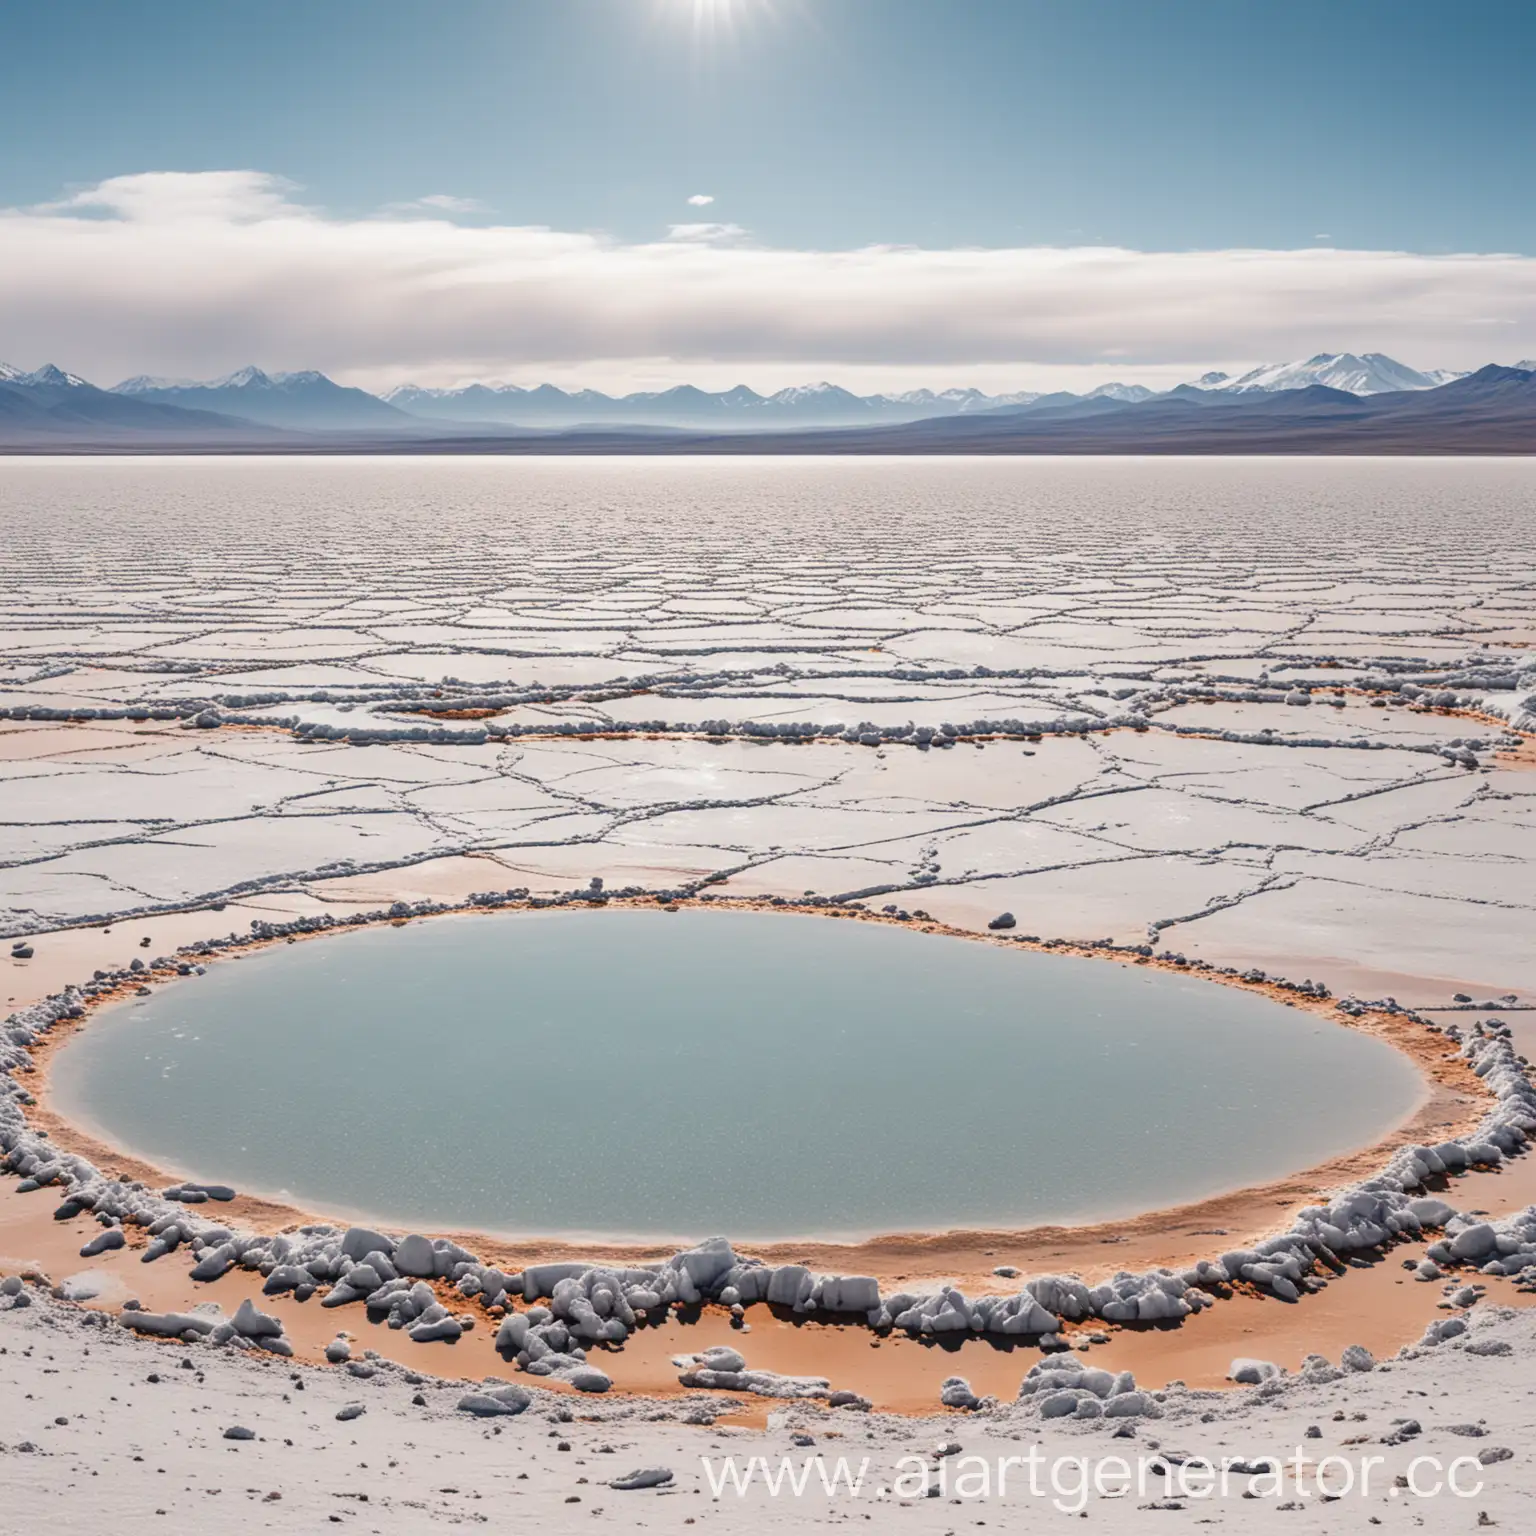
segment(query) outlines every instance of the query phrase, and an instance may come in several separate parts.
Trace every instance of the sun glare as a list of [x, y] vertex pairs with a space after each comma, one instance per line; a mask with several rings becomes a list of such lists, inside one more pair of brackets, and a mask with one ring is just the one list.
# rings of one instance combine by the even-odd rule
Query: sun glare
[[769, 0], [664, 0], [663, 8], [674, 18], [685, 18], [690, 21], [695, 34], [703, 36], [728, 32], [737, 22], [745, 20], [749, 10], [760, 13], [769, 9]]
[[649, 0], [653, 26], [665, 33], [688, 32], [693, 50], [700, 60], [747, 49], [771, 28], [776, 29], [791, 23], [797, 28], [814, 24], [814, 14], [803, 0]]

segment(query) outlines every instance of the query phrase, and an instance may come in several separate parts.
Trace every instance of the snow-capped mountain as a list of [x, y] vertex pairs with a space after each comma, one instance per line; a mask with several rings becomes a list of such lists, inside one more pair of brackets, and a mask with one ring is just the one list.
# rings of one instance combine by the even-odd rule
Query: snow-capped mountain
[[[1025, 391], [992, 395], [975, 388], [927, 389], [862, 396], [823, 380], [762, 395], [743, 385], [718, 394], [687, 386], [615, 397], [590, 390], [569, 393], [547, 384], [534, 389], [476, 384], [460, 389], [426, 389], [409, 385], [394, 389], [383, 398], [414, 415], [471, 424], [499, 423], [556, 430], [580, 426], [657, 426], [684, 429], [719, 427], [723, 430], [880, 425], [976, 413], [1068, 407], [1085, 400], [1135, 405], [1157, 398], [1159, 392], [1144, 385], [1110, 381], [1082, 394]], [[1444, 371], [1421, 372], [1378, 353], [1363, 354], [1321, 354], [1302, 362], [1266, 365], [1235, 378], [1220, 372], [1206, 373], [1189, 388], [1233, 394], [1298, 390], [1319, 384], [1359, 395], [1433, 388], [1461, 375]]]
[[[1430, 391], [1466, 376], [1449, 370], [1417, 370], [1379, 353], [1322, 353], [1299, 362], [1263, 365], [1235, 377], [1215, 370], [1168, 393], [1114, 380], [1082, 393], [1025, 391], [991, 394], [976, 388], [919, 389], [862, 396], [826, 380], [761, 393], [744, 384], [714, 392], [689, 384], [616, 396], [591, 389], [476, 383], [454, 389], [400, 385], [382, 397], [337, 383], [316, 370], [268, 373], [252, 365], [207, 382], [139, 374], [106, 392], [50, 364], [29, 372], [0, 362], [0, 390], [8, 395], [3, 408], [12, 420], [39, 410], [56, 411], [70, 395], [69, 419], [117, 420], [106, 401], [96, 396], [202, 415], [202, 423], [156, 417], [166, 428], [247, 424], [310, 433], [373, 432], [432, 436], [493, 431], [681, 431], [723, 433], [897, 426], [969, 416], [1099, 415], [1108, 410], [1149, 408], [1169, 399], [1211, 403], [1243, 395], [1264, 396], [1321, 388], [1362, 397]], [[1531, 372], [1536, 360], [1525, 360], [1516, 369]]]
[[46, 364], [29, 372], [0, 361], [0, 382], [26, 388], [39, 389], [61, 388], [68, 389], [92, 387], [79, 377], [65, 372], [52, 364]]
[[1084, 398], [1093, 399], [1111, 399], [1129, 403], [1137, 403], [1154, 397], [1157, 392], [1146, 386], [1116, 382], [1110, 382], [1090, 390]]
[[1363, 396], [1402, 391], [1434, 388], [1465, 375], [1445, 370], [1419, 371], [1378, 352], [1360, 355], [1320, 353], [1303, 361], [1262, 365], [1235, 378], [1219, 373], [1206, 374], [1194, 384], [1197, 388], [1235, 393], [1288, 391], [1320, 385]]
[[[972, 388], [862, 396], [828, 383], [800, 386], [765, 396], [745, 386], [714, 393], [689, 385], [617, 398], [592, 390], [475, 385], [453, 390], [401, 388], [385, 401], [312, 372], [270, 375], [251, 367], [207, 384], [139, 376], [108, 392], [51, 364], [29, 371], [0, 364], [0, 449], [146, 446], [173, 451], [197, 446], [291, 445], [297, 437], [323, 451], [357, 451], [362, 427], [374, 428], [372, 446], [410, 451], [447, 438], [501, 439], [499, 451], [605, 451], [609, 441], [631, 443], [621, 451], [672, 451], [663, 434], [679, 430], [723, 450], [805, 452], [824, 430], [840, 431], [841, 451], [1212, 452], [1529, 452], [1536, 441], [1536, 358], [1459, 377], [1410, 370], [1380, 355], [1325, 354], [1297, 364], [1254, 370], [1234, 381], [1217, 372], [1162, 394], [1116, 382], [1085, 393], [990, 395]], [[601, 438], [545, 439], [544, 432], [600, 427]], [[198, 408], [193, 402], [219, 404], [221, 412]]]
[[213, 411], [269, 425], [304, 430], [396, 429], [410, 424], [401, 410], [360, 389], [341, 386], [316, 370], [269, 374], [251, 365], [218, 379], [202, 382], [160, 379], [142, 375], [120, 382], [112, 393], [177, 407]]
[[977, 389], [914, 390], [901, 393], [861, 396], [827, 381], [784, 388], [765, 396], [743, 384], [715, 393], [686, 384], [662, 391], [643, 391], [616, 397], [592, 390], [567, 392], [548, 384], [529, 389], [514, 385], [473, 384], [456, 390], [400, 385], [383, 396], [388, 403], [415, 416], [470, 425], [492, 423], [557, 430], [585, 426], [747, 429], [753, 428], [832, 427], [908, 421], [1027, 405], [1040, 397], [1034, 392], [989, 395]]
[[0, 363], [0, 441], [21, 440], [48, 443], [141, 441], [149, 437], [165, 442], [184, 442], [217, 433], [227, 440], [244, 441], [268, 435], [248, 421], [204, 411], [183, 409], [154, 400], [124, 396], [101, 389], [49, 363], [30, 372]]

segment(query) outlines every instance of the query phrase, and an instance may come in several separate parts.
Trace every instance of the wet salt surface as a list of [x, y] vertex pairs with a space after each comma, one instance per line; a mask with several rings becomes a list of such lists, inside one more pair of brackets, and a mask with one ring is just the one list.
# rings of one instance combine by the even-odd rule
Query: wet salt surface
[[761, 1238], [1092, 1219], [1181, 1202], [1276, 1176], [1373, 1140], [1414, 1108], [1421, 1084], [1409, 1062], [1380, 1042], [1253, 994], [1147, 969], [1018, 951], [880, 925], [788, 915], [689, 911], [527, 913], [442, 920], [274, 948], [102, 1014], [55, 1058], [54, 1085], [60, 1110], [156, 1162], [245, 1188], [408, 1225], [524, 1233], [678, 1237], [718, 1230]]

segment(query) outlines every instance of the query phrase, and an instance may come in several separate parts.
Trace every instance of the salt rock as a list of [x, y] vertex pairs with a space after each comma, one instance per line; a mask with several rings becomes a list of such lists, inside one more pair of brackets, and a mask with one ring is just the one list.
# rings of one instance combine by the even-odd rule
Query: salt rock
[[190, 1272], [193, 1281], [208, 1282], [221, 1278], [236, 1263], [236, 1253], [233, 1245], [225, 1243], [204, 1254]]
[[346, 1405], [335, 1414], [336, 1421], [345, 1422], [353, 1420], [363, 1415], [366, 1411], [365, 1406], [359, 1403], [352, 1403]]
[[524, 1348], [531, 1324], [526, 1313], [509, 1313], [501, 1323], [494, 1341], [494, 1346], [497, 1351], [504, 1354], [515, 1354]]
[[280, 1319], [259, 1311], [248, 1296], [242, 1302], [231, 1321], [234, 1331], [242, 1337], [253, 1339], [277, 1338], [283, 1334], [284, 1328]]
[[159, 1314], [135, 1310], [124, 1310], [119, 1317], [120, 1324], [132, 1331], [170, 1338], [183, 1336], [189, 1332], [200, 1336], [211, 1333], [217, 1325], [214, 1319], [204, 1314], [171, 1313]]
[[457, 1402], [457, 1409], [480, 1417], [511, 1416], [522, 1412], [532, 1403], [531, 1395], [522, 1388], [512, 1384], [487, 1391], [466, 1394]]
[[809, 1270], [803, 1266], [789, 1264], [776, 1267], [773, 1272], [765, 1299], [771, 1304], [792, 1307], [798, 1307], [808, 1300], [814, 1287]]
[[379, 1289], [385, 1282], [386, 1278], [370, 1264], [361, 1261], [346, 1273], [341, 1282], [356, 1295], [366, 1296]]
[[1467, 1333], [1467, 1324], [1462, 1318], [1452, 1317], [1432, 1322], [1426, 1329], [1422, 1339], [1423, 1344], [1433, 1345]]
[[127, 1242], [121, 1228], [110, 1228], [102, 1232], [84, 1244], [79, 1251], [81, 1257], [93, 1257], [105, 1252], [123, 1248]]
[[464, 1330], [458, 1319], [450, 1316], [445, 1316], [437, 1319], [427, 1318], [410, 1328], [408, 1336], [415, 1342], [423, 1343], [436, 1342], [453, 1342], [460, 1338]]
[[552, 1295], [556, 1285], [561, 1279], [578, 1278], [591, 1266], [578, 1261], [572, 1261], [531, 1266], [522, 1275], [524, 1299], [529, 1302]]
[[234, 1441], [252, 1441], [256, 1438], [255, 1432], [244, 1426], [236, 1425], [225, 1428], [222, 1438]]
[[1369, 1372], [1375, 1368], [1376, 1362], [1374, 1355], [1363, 1346], [1357, 1344], [1346, 1347], [1340, 1358], [1340, 1366], [1344, 1371], [1360, 1373]]
[[358, 1261], [364, 1260], [370, 1252], [378, 1251], [388, 1256], [393, 1254], [395, 1246], [392, 1240], [380, 1233], [363, 1227], [353, 1227], [348, 1230], [342, 1239], [341, 1250], [343, 1256]]
[[940, 1403], [946, 1407], [973, 1410], [980, 1409], [984, 1400], [975, 1395], [967, 1379], [957, 1376], [948, 1377], [942, 1384], [940, 1392]]
[[632, 1471], [612, 1480], [609, 1485], [613, 1489], [623, 1491], [631, 1491], [663, 1486], [671, 1483], [674, 1479], [674, 1474], [669, 1468], [653, 1467]]
[[180, 1187], [184, 1192], [203, 1195], [206, 1199], [225, 1203], [233, 1201], [236, 1197], [236, 1192], [233, 1187], [220, 1184], [201, 1184], [188, 1181]]
[[677, 1255], [667, 1263], [666, 1269], [688, 1277], [694, 1288], [702, 1292], [712, 1290], [722, 1283], [725, 1275], [737, 1264], [736, 1254], [725, 1237], [713, 1237], [691, 1249]]
[[710, 1370], [739, 1372], [747, 1369], [746, 1360], [741, 1353], [727, 1346], [714, 1346], [704, 1351], [695, 1358], [699, 1364]]
[[1463, 1230], [1450, 1241], [1450, 1254], [1456, 1259], [1476, 1261], [1485, 1258], [1497, 1250], [1497, 1235], [1491, 1224], [1479, 1223]]
[[351, 1347], [348, 1341], [339, 1337], [327, 1345], [324, 1352], [326, 1360], [333, 1364], [343, 1364], [351, 1359]]
[[977, 1311], [985, 1328], [989, 1331], [1013, 1335], [1030, 1335], [1055, 1333], [1061, 1329], [1060, 1319], [1026, 1289], [1015, 1296], [999, 1298], [982, 1298], [977, 1304]]
[[1514, 1352], [1508, 1341], [1483, 1339], [1469, 1343], [1466, 1347], [1466, 1353], [1470, 1355], [1489, 1357], [1510, 1355]]
[[743, 1370], [737, 1371], [715, 1370], [703, 1366], [691, 1365], [680, 1374], [679, 1381], [686, 1387], [722, 1391], [746, 1392], [761, 1396], [788, 1399], [826, 1399], [831, 1406], [839, 1406], [838, 1397], [856, 1400], [856, 1395], [832, 1393], [828, 1378], [788, 1376], [765, 1370]]
[[1101, 1399], [1134, 1388], [1134, 1377], [1127, 1371], [1117, 1376], [1104, 1369], [1085, 1366], [1076, 1356], [1068, 1354], [1059, 1358], [1043, 1360], [1031, 1368], [1021, 1383], [1018, 1395], [1019, 1399], [1065, 1390], [1085, 1392]]
[[429, 1240], [419, 1235], [412, 1234], [403, 1238], [393, 1254], [394, 1266], [400, 1274], [422, 1279], [434, 1278], [435, 1253]]
[[1243, 1357], [1233, 1359], [1229, 1368], [1228, 1379], [1239, 1384], [1257, 1385], [1277, 1378], [1282, 1374], [1280, 1367], [1271, 1362]]
[[814, 1289], [813, 1298], [819, 1308], [830, 1312], [869, 1313], [880, 1306], [879, 1284], [874, 1278], [865, 1276], [828, 1276], [819, 1281]]
[[365, 1268], [372, 1271], [379, 1279], [380, 1283], [387, 1283], [399, 1278], [399, 1273], [388, 1255], [378, 1250], [373, 1250], [366, 1254], [359, 1268]]

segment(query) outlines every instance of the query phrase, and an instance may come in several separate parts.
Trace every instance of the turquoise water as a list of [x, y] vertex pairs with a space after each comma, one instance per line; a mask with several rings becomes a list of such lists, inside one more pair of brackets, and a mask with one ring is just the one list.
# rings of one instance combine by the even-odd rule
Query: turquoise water
[[1148, 969], [1009, 949], [881, 925], [778, 914], [617, 910], [462, 916], [275, 947], [104, 1012], [55, 1059], [57, 1105], [120, 1146], [192, 1176], [432, 1231], [469, 1226], [503, 1233], [771, 1237], [1099, 1219], [1180, 1202], [1283, 1174], [1374, 1139], [1413, 1110], [1421, 1082], [1403, 1056], [1373, 1039], [1253, 994]]

